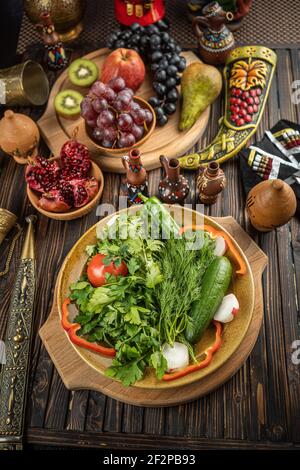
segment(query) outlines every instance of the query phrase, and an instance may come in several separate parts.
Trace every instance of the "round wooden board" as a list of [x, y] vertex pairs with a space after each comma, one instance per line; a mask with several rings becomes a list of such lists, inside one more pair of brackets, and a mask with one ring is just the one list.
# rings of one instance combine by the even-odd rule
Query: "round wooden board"
[[[98, 163], [103, 171], [122, 173], [125, 171], [120, 158], [122, 154], [115, 156], [102, 152], [86, 134], [84, 124], [84, 120], [80, 118], [73, 120], [62, 118], [57, 115], [54, 108], [54, 99], [58, 92], [64, 89], [72, 89], [77, 90], [84, 95], [88, 93], [88, 88], [80, 88], [75, 86], [69, 81], [67, 71], [64, 71], [59, 77], [52, 88], [49, 98], [47, 107], [45, 112], [38, 122], [40, 130], [47, 145], [55, 156], [59, 155], [61, 148], [65, 141], [71, 137], [75, 129], [78, 128], [77, 139], [88, 147], [92, 158]], [[206, 128], [208, 122], [210, 111], [210, 106], [206, 109], [191, 129], [186, 132], [178, 132], [178, 126], [180, 111], [179, 106], [176, 113], [170, 117], [168, 124], [163, 127], [157, 127], [151, 137], [140, 147], [143, 157], [143, 162], [146, 169], [149, 170], [160, 167], [159, 156], [163, 154], [167, 157], [177, 157], [181, 156], [193, 146], [200, 138]], [[103, 63], [110, 51], [109, 49], [100, 49], [87, 54], [84, 58], [94, 61], [98, 65], [100, 72]], [[147, 73], [145, 81], [137, 93], [140, 97], [147, 99], [154, 94], [152, 88], [150, 74]], [[201, 62], [199, 58], [191, 51], [182, 52], [188, 64], [196, 61]]]
[[141, 406], [154, 406], [154, 407], [175, 405], [195, 399], [210, 392], [221, 385], [227, 380], [241, 367], [253, 348], [260, 330], [263, 312], [263, 304], [261, 280], [261, 276], [267, 263], [267, 257], [232, 217], [213, 219], [231, 233], [244, 252], [250, 264], [253, 273], [255, 288], [255, 303], [252, 318], [245, 338], [233, 355], [227, 361], [224, 365], [211, 374], [196, 382], [181, 387], [177, 389], [160, 389], [156, 390], [133, 387], [125, 388], [119, 383], [101, 375], [80, 357], [70, 343], [61, 327], [56, 298], [56, 292], [51, 312], [46, 322], [40, 330], [40, 336], [66, 387], [71, 390], [82, 389], [89, 389], [99, 391], [115, 399], [131, 404]]

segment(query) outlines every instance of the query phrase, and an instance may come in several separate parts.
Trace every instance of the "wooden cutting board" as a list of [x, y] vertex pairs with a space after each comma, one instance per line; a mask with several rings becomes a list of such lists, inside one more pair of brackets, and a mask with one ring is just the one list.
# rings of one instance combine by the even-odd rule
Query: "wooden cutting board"
[[[75, 86], [69, 81], [67, 71], [64, 71], [59, 77], [52, 88], [45, 112], [38, 122], [39, 127], [45, 141], [54, 156], [58, 156], [62, 146], [73, 134], [76, 128], [78, 141], [84, 143], [89, 149], [92, 159], [96, 161], [103, 171], [122, 173], [126, 172], [121, 162], [121, 155], [110, 155], [109, 152], [105, 153], [96, 146], [86, 133], [83, 119], [79, 118], [75, 120], [66, 119], [57, 115], [54, 106], [54, 99], [58, 92], [65, 89], [73, 89], [78, 91], [85, 96], [89, 89]], [[191, 129], [185, 132], [178, 131], [178, 126], [181, 107], [177, 106], [177, 111], [170, 118], [168, 124], [163, 127], [157, 127], [154, 132], [144, 144], [139, 147], [141, 151], [145, 168], [149, 170], [160, 167], [159, 155], [163, 154], [167, 157], [178, 157], [183, 155], [187, 151], [199, 140], [207, 126], [210, 112], [210, 106], [205, 110]], [[100, 49], [87, 54], [84, 58], [94, 61], [98, 66], [101, 72], [103, 61], [111, 51], [108, 49]], [[138, 90], [137, 95], [147, 99], [155, 94], [153, 93], [151, 76], [148, 71], [146, 77], [140, 89]], [[189, 64], [196, 61], [201, 62], [199, 58], [191, 51], [181, 53]]]
[[117, 400], [134, 405], [156, 407], [177, 405], [197, 398], [210, 392], [220, 386], [234, 374], [243, 364], [252, 350], [259, 334], [263, 313], [263, 302], [261, 276], [267, 264], [267, 257], [249, 236], [232, 217], [212, 218], [224, 227], [235, 239], [243, 250], [251, 266], [255, 287], [255, 302], [252, 319], [245, 337], [243, 341], [236, 351], [225, 364], [213, 373], [194, 383], [175, 389], [163, 389], [157, 390], [132, 387], [126, 388], [119, 383], [101, 375], [84, 361], [75, 351], [61, 326], [57, 308], [56, 293], [52, 309], [46, 322], [39, 331], [42, 340], [66, 387], [71, 390], [82, 389], [87, 389], [99, 391]]

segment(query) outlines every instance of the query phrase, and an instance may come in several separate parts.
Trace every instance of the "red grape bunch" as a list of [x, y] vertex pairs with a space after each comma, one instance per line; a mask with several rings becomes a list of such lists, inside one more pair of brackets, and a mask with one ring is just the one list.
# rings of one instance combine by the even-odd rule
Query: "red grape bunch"
[[142, 138], [144, 134], [153, 120], [153, 116], [150, 110], [142, 108], [138, 103], [134, 101], [134, 94], [132, 89], [126, 87], [124, 79], [120, 77], [116, 77], [107, 84], [100, 81], [95, 82], [90, 89], [89, 93], [81, 103], [81, 115], [85, 120], [87, 125], [92, 128], [92, 134], [95, 141], [105, 148], [118, 148], [131, 147]]
[[243, 91], [238, 88], [232, 88], [231, 92], [230, 103], [230, 121], [239, 127], [246, 125], [253, 122], [253, 116], [257, 113], [259, 109], [260, 99], [262, 92], [261, 88], [257, 87], [258, 88], [253, 88], [248, 91]]

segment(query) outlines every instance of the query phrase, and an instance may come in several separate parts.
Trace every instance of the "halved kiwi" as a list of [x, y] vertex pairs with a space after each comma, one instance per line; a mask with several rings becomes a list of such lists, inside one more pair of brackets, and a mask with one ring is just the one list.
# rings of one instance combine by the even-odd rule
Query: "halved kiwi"
[[84, 87], [88, 87], [97, 80], [99, 75], [99, 71], [97, 65], [93, 62], [89, 60], [85, 59], [81, 59], [79, 58], [71, 63], [68, 69], [68, 75], [71, 82], [75, 85]]
[[69, 89], [59, 92], [56, 96], [54, 102], [54, 106], [57, 113], [62, 116], [66, 118], [75, 118], [79, 117], [80, 113], [80, 106], [82, 99], [83, 101], [83, 96], [79, 92]]

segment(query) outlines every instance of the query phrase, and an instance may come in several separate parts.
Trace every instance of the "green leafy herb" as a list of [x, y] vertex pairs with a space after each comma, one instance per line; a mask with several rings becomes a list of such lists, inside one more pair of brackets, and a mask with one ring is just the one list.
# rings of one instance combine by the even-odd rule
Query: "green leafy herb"
[[213, 251], [214, 247], [214, 243], [209, 236], [204, 235], [202, 246], [199, 250], [193, 249], [187, 251], [187, 242], [183, 239], [171, 239], [166, 242], [160, 258], [160, 270], [164, 275], [164, 279], [157, 287], [156, 294], [160, 312], [159, 330], [161, 343], [166, 342], [172, 346], [176, 340], [185, 329], [189, 320], [189, 313], [192, 303], [198, 299], [200, 294], [201, 280], [206, 269], [214, 257]]
[[[162, 353], [162, 346], [165, 341], [171, 345], [177, 340], [184, 342], [182, 334], [189, 320], [189, 310], [192, 302], [199, 297], [202, 276], [213, 257], [214, 242], [205, 234], [201, 247], [195, 250], [187, 250], [187, 240], [173, 238], [165, 242], [149, 238], [142, 219], [139, 215], [126, 218], [119, 217], [110, 226], [105, 228], [97, 244], [86, 248], [89, 257], [101, 252], [104, 256], [104, 263], [108, 265], [112, 260], [117, 267], [124, 261], [128, 269], [128, 275], [115, 277], [107, 273], [105, 286], [95, 288], [88, 282], [86, 275], [70, 286], [72, 300], [76, 301], [79, 311], [74, 320], [82, 326], [78, 333], [84, 336], [87, 341], [102, 343], [115, 348], [116, 355], [111, 364], [106, 370], [106, 375], [120, 380], [126, 387], [141, 379], [147, 366], [154, 368], [158, 379], [162, 378], [167, 369], [167, 362]], [[191, 346], [187, 343], [191, 358], [196, 360]], [[173, 233], [177, 230], [174, 224]], [[188, 242], [193, 242], [193, 238]]]

